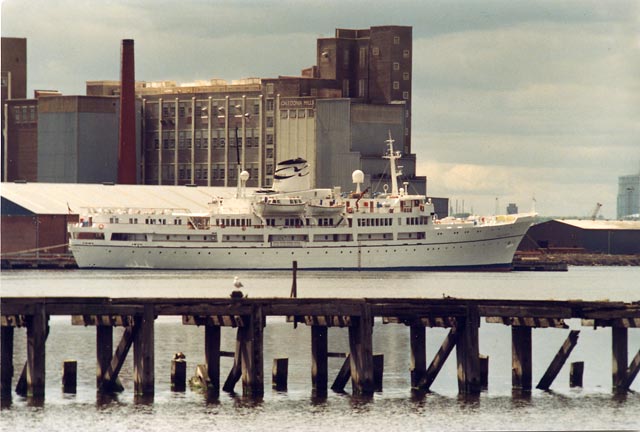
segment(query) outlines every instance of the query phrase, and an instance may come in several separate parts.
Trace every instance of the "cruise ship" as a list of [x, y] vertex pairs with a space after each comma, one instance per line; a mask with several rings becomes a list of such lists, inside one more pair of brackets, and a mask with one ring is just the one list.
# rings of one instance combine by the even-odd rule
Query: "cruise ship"
[[246, 185], [249, 175], [245, 170], [239, 173], [235, 198], [211, 197], [207, 212], [196, 214], [183, 209], [169, 208], [83, 208], [78, 222], [68, 226], [70, 248], [80, 268], [129, 269], [290, 269], [294, 260], [300, 269], [365, 270], [510, 270], [513, 256], [521, 240], [536, 218], [534, 213], [503, 215], [437, 218], [432, 201], [424, 196], [410, 194], [397, 183], [401, 173], [396, 164], [401, 155], [393, 149], [393, 141], [389, 135], [386, 158], [389, 162], [391, 185], [378, 195], [362, 190], [365, 174], [357, 169], [352, 175], [356, 191], [344, 194], [339, 188], [315, 189], [310, 187], [310, 165], [302, 158], [280, 161], [274, 174], [273, 186], [247, 194]]

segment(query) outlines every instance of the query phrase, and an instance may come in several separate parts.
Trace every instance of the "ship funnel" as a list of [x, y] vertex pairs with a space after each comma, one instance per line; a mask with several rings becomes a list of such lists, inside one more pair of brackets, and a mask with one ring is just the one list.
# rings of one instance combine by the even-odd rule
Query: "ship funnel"
[[310, 167], [306, 160], [300, 158], [283, 161], [278, 163], [274, 175], [273, 189], [279, 192], [293, 192], [311, 189], [310, 171]]

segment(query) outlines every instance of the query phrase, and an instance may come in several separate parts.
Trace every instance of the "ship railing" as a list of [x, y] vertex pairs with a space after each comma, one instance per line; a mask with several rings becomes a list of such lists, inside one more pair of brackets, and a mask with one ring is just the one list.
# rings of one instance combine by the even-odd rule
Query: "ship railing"
[[188, 209], [184, 208], [164, 208], [142, 207], [106, 207], [102, 206], [100, 207], [89, 206], [80, 208], [85, 211], [80, 214], [87, 214], [91, 215], [96, 214], [129, 215], [170, 215], [178, 213], [189, 214], [192, 212]]

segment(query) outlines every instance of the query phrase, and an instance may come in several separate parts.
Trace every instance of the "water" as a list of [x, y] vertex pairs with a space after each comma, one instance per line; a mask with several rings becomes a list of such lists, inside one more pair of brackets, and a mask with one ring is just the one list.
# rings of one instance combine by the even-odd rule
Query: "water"
[[[131, 352], [120, 375], [126, 391], [113, 397], [99, 397], [95, 390], [95, 327], [70, 326], [69, 317], [52, 317], [47, 347], [47, 385], [44, 403], [16, 396], [0, 410], [0, 430], [164, 431], [343, 430], [391, 431], [396, 430], [530, 430], [640, 429], [640, 378], [636, 379], [629, 394], [615, 397], [611, 392], [611, 330], [580, 327], [580, 320], [569, 320], [570, 329], [581, 329], [579, 342], [549, 392], [534, 390], [529, 397], [512, 396], [510, 327], [482, 322], [480, 330], [480, 352], [490, 357], [489, 388], [478, 397], [462, 397], [457, 394], [455, 355], [451, 355], [428, 394], [415, 394], [410, 391], [408, 328], [401, 325], [384, 325], [377, 320], [374, 329], [374, 352], [385, 354], [384, 389], [367, 400], [346, 394], [332, 393], [322, 399], [312, 398], [310, 382], [310, 329], [300, 324], [296, 330], [279, 317], [270, 317], [264, 334], [265, 396], [259, 402], [223, 392], [218, 401], [209, 401], [197, 391], [170, 392], [170, 360], [177, 350], [186, 353], [189, 375], [193, 374], [196, 365], [204, 362], [203, 348], [204, 328], [182, 325], [178, 317], [160, 317], [156, 322], [156, 391], [152, 401], [133, 397]], [[446, 296], [472, 298], [569, 299], [627, 301], [640, 301], [640, 268], [572, 268], [567, 273], [531, 273], [315, 272], [299, 272], [298, 297], [404, 297], [425, 298]], [[0, 273], [1, 296], [135, 296], [228, 297], [234, 276], [239, 276], [249, 297], [288, 297], [291, 286], [291, 272], [238, 272], [78, 271], [7, 271]], [[568, 329], [533, 329], [533, 379], [535, 385], [568, 334]], [[289, 357], [289, 388], [285, 393], [270, 390], [271, 361], [277, 357]], [[64, 359], [78, 359], [78, 394], [61, 393], [61, 366]], [[569, 362], [585, 361], [584, 388], [569, 388], [568, 377]], [[348, 339], [346, 329], [329, 329], [329, 351], [348, 351]], [[427, 329], [427, 356], [431, 359], [448, 331], [442, 329]], [[25, 329], [16, 329], [14, 363], [18, 371], [25, 360]], [[231, 329], [222, 328], [222, 350], [234, 351], [235, 332]], [[640, 346], [640, 330], [629, 330], [629, 360]], [[329, 359], [330, 381], [337, 375], [342, 359]], [[222, 358], [221, 379], [230, 371], [232, 359]], [[113, 331], [116, 345], [122, 329]]]

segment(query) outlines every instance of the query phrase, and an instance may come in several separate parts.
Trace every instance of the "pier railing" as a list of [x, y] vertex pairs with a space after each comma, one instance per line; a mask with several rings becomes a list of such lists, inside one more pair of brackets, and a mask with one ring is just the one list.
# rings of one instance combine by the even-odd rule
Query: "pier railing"
[[[181, 316], [184, 325], [205, 326], [203, 346], [207, 363], [197, 370], [209, 393], [215, 396], [220, 392], [220, 356], [233, 355], [234, 365], [223, 387], [224, 391], [232, 391], [236, 383], [242, 379], [243, 395], [259, 398], [264, 392], [263, 330], [269, 316], [281, 316], [296, 324], [311, 326], [312, 388], [315, 394], [326, 395], [328, 383], [327, 359], [336, 355], [328, 351], [328, 336], [330, 327], [346, 327], [349, 331], [349, 352], [332, 388], [341, 390], [350, 377], [354, 394], [370, 394], [380, 387], [381, 359], [372, 352], [373, 319], [378, 318], [387, 324], [401, 324], [409, 327], [411, 368], [410, 372], [412, 389], [428, 390], [451, 352], [456, 349], [458, 388], [460, 393], [475, 394], [480, 392], [486, 379], [487, 360], [479, 352], [479, 327], [482, 318], [491, 323], [500, 323], [511, 327], [512, 361], [512, 386], [523, 392], [532, 391], [532, 328], [567, 328], [565, 319], [580, 318], [583, 326], [610, 328], [612, 333], [612, 387], [614, 392], [626, 392], [640, 370], [640, 349], [629, 364], [628, 329], [640, 327], [640, 303], [617, 302], [500, 300], [391, 298], [248, 298], [238, 295], [228, 298], [147, 298], [3, 297], [1, 312], [1, 387], [3, 398], [12, 395], [14, 328], [27, 328], [27, 360], [15, 391], [30, 396], [43, 396], [45, 391], [45, 353], [49, 316], [70, 314], [72, 325], [96, 326], [97, 340], [97, 386], [100, 391], [110, 392], [118, 389], [118, 374], [131, 347], [133, 351], [135, 394], [151, 396], [154, 392], [154, 320], [161, 315]], [[536, 387], [547, 390], [577, 344], [579, 330], [572, 330]], [[450, 331], [433, 359], [428, 365], [425, 346], [426, 329], [432, 327], [447, 327]], [[235, 354], [220, 351], [220, 330], [222, 326], [237, 328]], [[121, 325], [125, 330], [114, 351], [113, 329]]]

